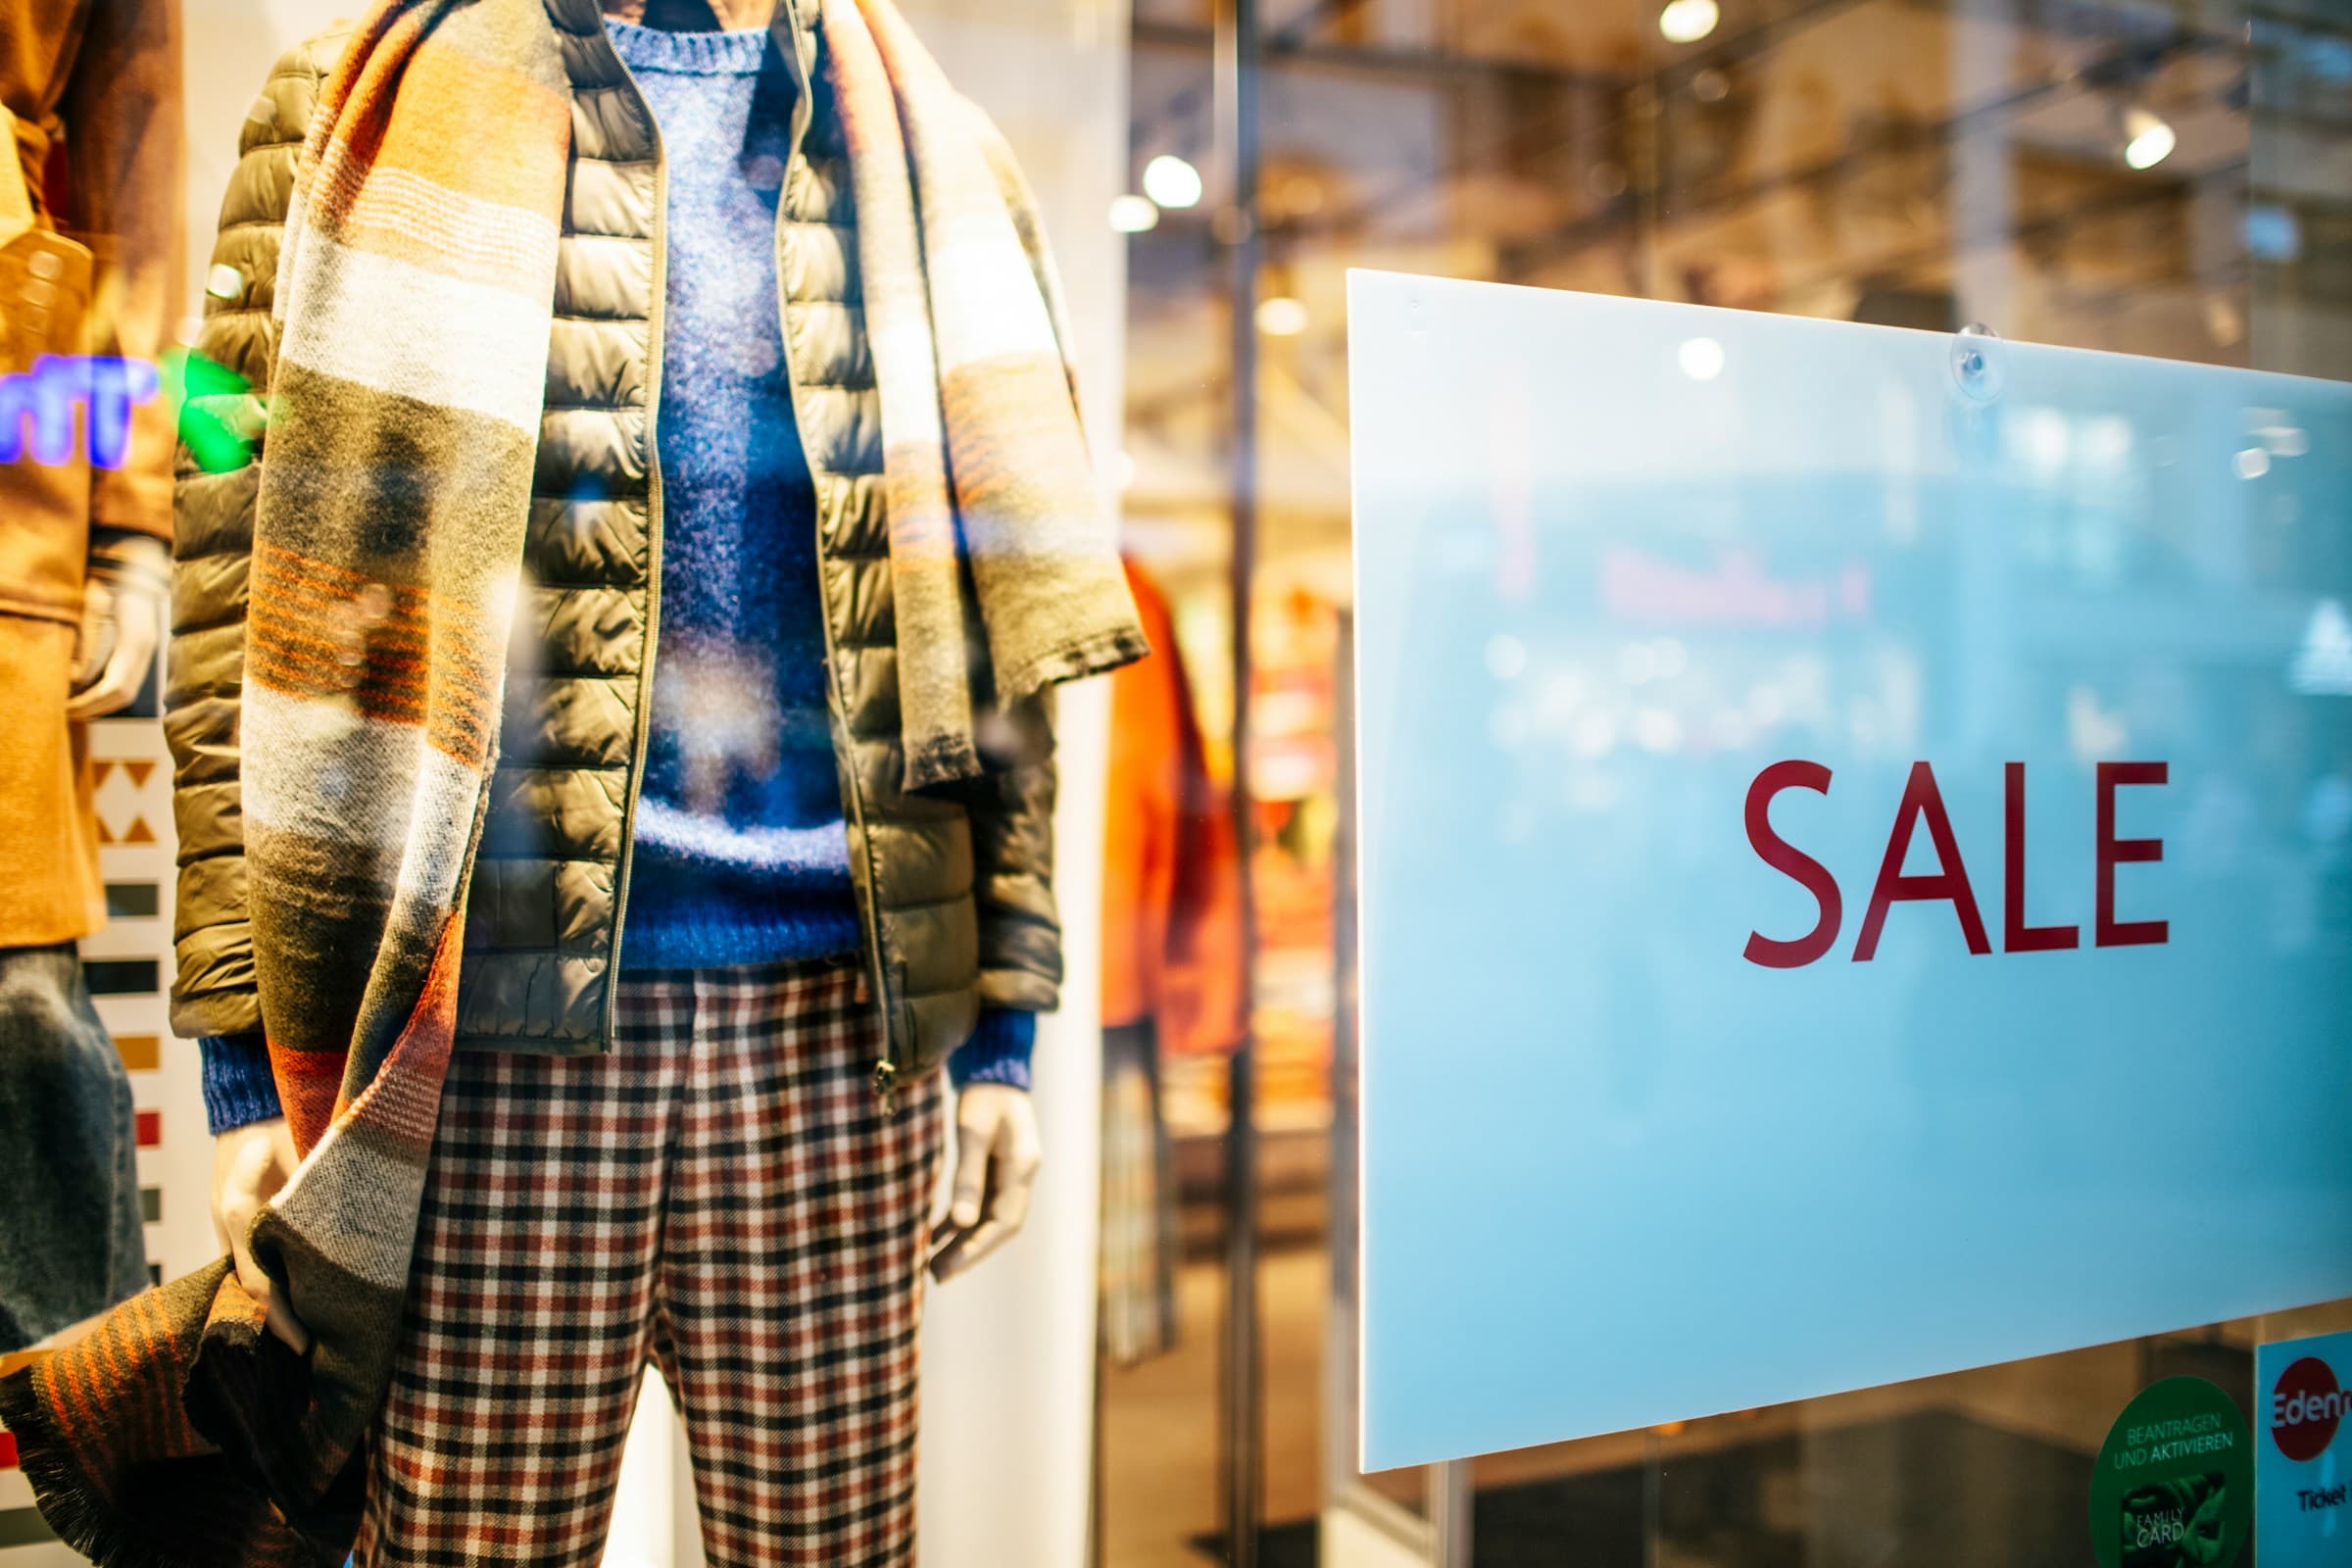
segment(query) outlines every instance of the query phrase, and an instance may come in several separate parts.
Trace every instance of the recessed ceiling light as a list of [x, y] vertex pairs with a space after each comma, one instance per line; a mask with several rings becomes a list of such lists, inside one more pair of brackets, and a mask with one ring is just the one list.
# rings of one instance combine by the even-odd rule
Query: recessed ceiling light
[[2140, 107], [2132, 107], [2123, 114], [2123, 126], [2127, 138], [2123, 156], [2128, 166], [2135, 170], [2147, 170], [2164, 161], [2175, 150], [2177, 139], [2173, 126], [2152, 112]]
[[1714, 30], [1720, 19], [1718, 0], [1670, 0], [1660, 12], [1657, 21], [1659, 31], [1671, 43], [1691, 43], [1704, 38]]
[[1295, 336], [1302, 333], [1308, 323], [1308, 312], [1299, 300], [1287, 296], [1274, 296], [1265, 299], [1258, 305], [1255, 318], [1258, 330], [1269, 336]]
[[1198, 204], [1204, 192], [1200, 172], [1185, 159], [1171, 154], [1162, 154], [1152, 158], [1146, 166], [1142, 177], [1143, 193], [1163, 209], [1188, 209]]
[[1108, 207], [1108, 221], [1113, 230], [1122, 233], [1140, 233], [1155, 227], [1159, 220], [1159, 207], [1148, 197], [1130, 193], [1114, 197]]

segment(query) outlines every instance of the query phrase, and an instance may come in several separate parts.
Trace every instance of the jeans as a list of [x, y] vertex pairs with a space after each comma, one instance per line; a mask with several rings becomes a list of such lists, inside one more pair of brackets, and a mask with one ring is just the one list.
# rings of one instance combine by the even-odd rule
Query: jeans
[[23, 1348], [137, 1293], [147, 1284], [130, 1080], [88, 996], [75, 949], [65, 946], [0, 949], [0, 1352]]

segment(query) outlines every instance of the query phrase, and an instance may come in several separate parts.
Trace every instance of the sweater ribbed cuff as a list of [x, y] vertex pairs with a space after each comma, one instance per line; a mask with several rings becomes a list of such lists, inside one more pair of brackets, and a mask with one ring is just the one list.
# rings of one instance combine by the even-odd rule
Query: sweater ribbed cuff
[[229, 1130], [283, 1115], [264, 1036], [257, 1034], [222, 1037], [203, 1037], [199, 1042], [202, 1058], [202, 1089], [210, 1131], [216, 1137]]
[[972, 1036], [950, 1058], [948, 1065], [952, 1083], [959, 1089], [974, 1083], [996, 1083], [1026, 1091], [1032, 1088], [1031, 1063], [1036, 1032], [1036, 1013], [1027, 1010], [984, 1006]]

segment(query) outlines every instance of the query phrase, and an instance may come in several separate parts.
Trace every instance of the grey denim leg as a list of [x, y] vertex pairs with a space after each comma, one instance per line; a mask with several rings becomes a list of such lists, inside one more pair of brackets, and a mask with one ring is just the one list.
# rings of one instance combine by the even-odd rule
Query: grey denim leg
[[24, 1347], [136, 1293], [146, 1283], [130, 1081], [87, 993], [74, 948], [0, 949], [0, 1351]]

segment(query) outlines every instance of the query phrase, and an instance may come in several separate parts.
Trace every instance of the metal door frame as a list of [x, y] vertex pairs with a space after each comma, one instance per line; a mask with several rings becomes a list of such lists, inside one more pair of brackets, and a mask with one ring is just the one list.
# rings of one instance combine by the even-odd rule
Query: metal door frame
[[1341, 612], [1335, 684], [1338, 824], [1334, 845], [1335, 1008], [1330, 1094], [1333, 1111], [1328, 1198], [1331, 1300], [1327, 1310], [1322, 1423], [1324, 1432], [1322, 1524], [1325, 1568], [1371, 1568], [1375, 1562], [1469, 1568], [1473, 1515], [1471, 1463], [1461, 1459], [1425, 1468], [1425, 1513], [1417, 1513], [1367, 1483], [1358, 1468], [1357, 1439], [1361, 1413], [1360, 1311], [1360, 1124], [1358, 1091], [1357, 921], [1354, 631], [1351, 608]]

